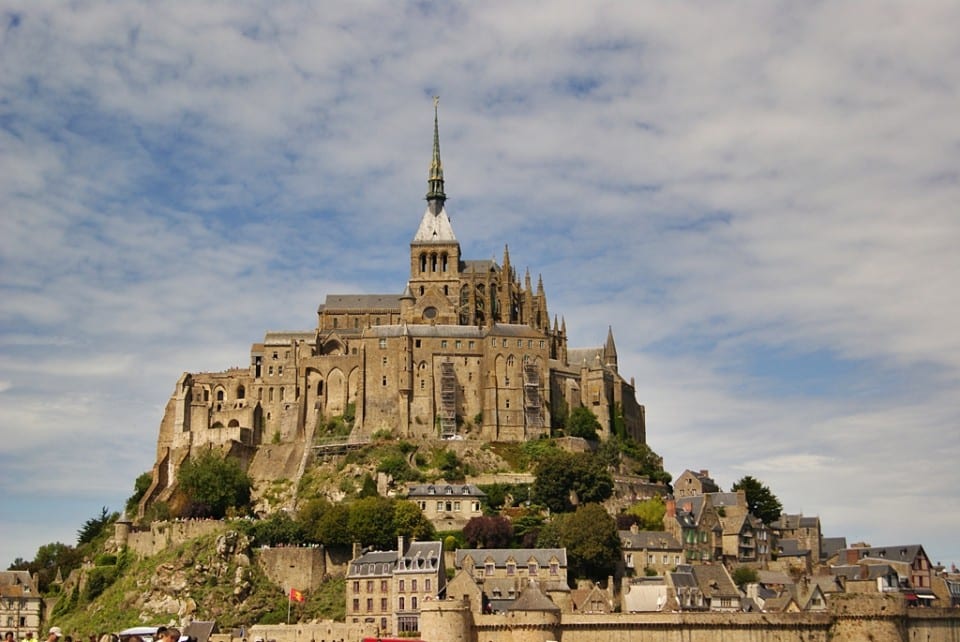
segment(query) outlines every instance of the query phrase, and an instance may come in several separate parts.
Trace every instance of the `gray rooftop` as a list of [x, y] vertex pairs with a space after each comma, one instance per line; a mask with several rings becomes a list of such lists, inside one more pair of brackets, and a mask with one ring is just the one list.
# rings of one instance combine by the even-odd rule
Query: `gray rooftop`
[[457, 549], [455, 566], [462, 569], [464, 560], [468, 558], [472, 559], [475, 566], [482, 566], [489, 561], [499, 568], [504, 568], [509, 559], [518, 564], [525, 564], [531, 559], [535, 560], [540, 567], [548, 567], [552, 559], [556, 559], [561, 567], [567, 567], [566, 548], [535, 548], [533, 549]]
[[438, 496], [462, 496], [483, 498], [487, 495], [476, 486], [471, 484], [421, 484], [408, 486], [407, 497]]
[[669, 550], [683, 550], [680, 544], [672, 534], [662, 531], [639, 531], [635, 533], [629, 530], [620, 530], [618, 533], [624, 550], [639, 550], [646, 549]]
[[318, 309], [327, 312], [335, 312], [356, 310], [392, 312], [399, 312], [401, 295], [395, 294], [331, 294], [326, 297], [325, 303]]

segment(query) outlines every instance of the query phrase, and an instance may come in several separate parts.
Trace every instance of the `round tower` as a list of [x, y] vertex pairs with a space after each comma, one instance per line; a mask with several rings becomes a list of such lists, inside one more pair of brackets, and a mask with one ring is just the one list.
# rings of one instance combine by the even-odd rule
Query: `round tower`
[[427, 642], [476, 642], [473, 630], [473, 618], [469, 608], [469, 603], [460, 599], [450, 599], [446, 600], [431, 600], [422, 602], [420, 613], [420, 637]]

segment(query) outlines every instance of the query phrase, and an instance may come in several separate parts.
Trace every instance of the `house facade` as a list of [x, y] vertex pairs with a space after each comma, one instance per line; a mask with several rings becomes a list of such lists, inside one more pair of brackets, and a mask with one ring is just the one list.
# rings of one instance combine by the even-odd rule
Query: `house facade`
[[407, 487], [407, 499], [417, 504], [424, 515], [434, 526], [437, 530], [461, 530], [471, 518], [483, 516], [482, 505], [487, 495], [476, 486], [471, 484], [414, 484]]

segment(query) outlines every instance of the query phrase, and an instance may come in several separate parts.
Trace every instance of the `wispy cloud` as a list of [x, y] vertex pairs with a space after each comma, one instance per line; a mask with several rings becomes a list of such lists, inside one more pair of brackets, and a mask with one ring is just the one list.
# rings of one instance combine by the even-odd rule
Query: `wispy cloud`
[[[726, 487], [746, 473], [768, 482], [789, 510], [821, 514], [826, 531], [883, 543], [920, 539], [935, 558], [960, 561], [955, 518], [921, 510], [930, 501], [957, 504], [957, 387], [960, 370], [958, 259], [960, 123], [954, 115], [960, 75], [947, 61], [960, 57], [959, 9], [950, 3], [741, 4], [555, 3], [551, 5], [391, 3], [317, 7], [296, 2], [241, 5], [14, 4], [0, 10], [0, 337], [0, 418], [5, 430], [0, 465], [21, 480], [58, 465], [28, 500], [20, 484], [0, 483], [12, 511], [65, 494], [94, 515], [105, 502], [119, 508], [137, 475], [152, 464], [159, 418], [178, 375], [185, 370], [216, 370], [245, 363], [249, 345], [269, 329], [310, 328], [325, 293], [400, 291], [405, 283], [408, 244], [423, 206], [431, 121], [430, 95], [441, 94], [441, 143], [454, 226], [468, 258], [499, 257], [508, 242], [514, 264], [543, 276], [551, 312], [565, 317], [574, 344], [599, 344], [612, 323], [625, 376], [634, 376], [649, 419], [649, 440], [672, 471], [708, 467]], [[30, 556], [42, 542], [74, 537], [76, 528], [33, 514], [30, 529], [0, 525], [0, 557]]]

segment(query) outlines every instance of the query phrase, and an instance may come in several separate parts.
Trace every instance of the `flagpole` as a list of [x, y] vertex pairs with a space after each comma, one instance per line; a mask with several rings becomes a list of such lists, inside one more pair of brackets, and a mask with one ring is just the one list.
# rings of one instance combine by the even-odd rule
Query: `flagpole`
[[290, 622], [291, 604], [292, 601], [291, 596], [292, 589], [287, 593], [288, 601], [287, 626]]

